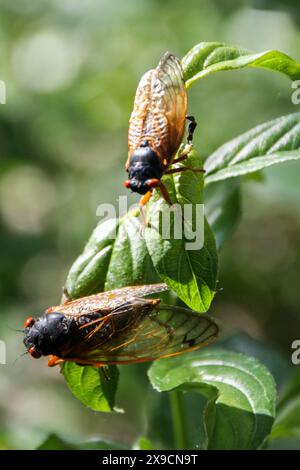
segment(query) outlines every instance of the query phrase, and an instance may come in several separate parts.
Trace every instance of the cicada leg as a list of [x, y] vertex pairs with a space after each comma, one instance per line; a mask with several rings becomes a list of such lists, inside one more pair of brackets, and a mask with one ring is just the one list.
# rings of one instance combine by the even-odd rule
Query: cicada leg
[[150, 199], [152, 195], [152, 190], [149, 190], [146, 194], [142, 196], [139, 202], [139, 208], [142, 219], [142, 224], [140, 230], [141, 235], [143, 235], [143, 233], [144, 227], [148, 225], [148, 223], [144, 209], [144, 207]]
[[184, 161], [187, 158], [193, 147], [192, 141], [194, 132], [197, 126], [197, 123], [194, 117], [195, 116], [187, 115], [186, 118], [187, 120], [191, 121], [188, 127], [187, 143], [179, 153], [179, 156], [171, 162], [171, 165]]
[[175, 164], [183, 161], [187, 159], [190, 149], [190, 147], [188, 152], [183, 151], [184, 153], [182, 154], [181, 155], [181, 156], [173, 160], [171, 164]]
[[193, 135], [195, 130], [197, 126], [197, 123], [193, 115], [188, 115], [187, 114], [186, 119], [190, 121], [188, 128], [187, 143], [189, 144], [191, 143], [193, 139]]
[[49, 358], [48, 362], [48, 366], [51, 367], [53, 367], [59, 364], [61, 364], [65, 362], [65, 360], [54, 355], [51, 355]]
[[[160, 179], [152, 179], [147, 182], [149, 187], [152, 188], [158, 188], [160, 191], [165, 201], [170, 205], [172, 205], [172, 201], [171, 200], [167, 189]], [[148, 225], [148, 222], [144, 211], [144, 207], [152, 196], [152, 190], [151, 188], [140, 200], [139, 205], [140, 211], [142, 218], [144, 227]], [[143, 231], [143, 227], [141, 230]]]
[[175, 159], [172, 161], [170, 165], [172, 165], [180, 162], [186, 160], [193, 147], [193, 144], [191, 143], [187, 143], [189, 144], [184, 145], [181, 151], [180, 149], [178, 153], [179, 156]]
[[160, 183], [158, 187], [164, 199], [167, 203], [167, 204], [172, 205], [172, 200], [171, 202], [170, 196], [167, 189], [164, 184], [160, 181]]
[[152, 195], [152, 190], [149, 190], [146, 194], [142, 196], [139, 202], [139, 205], [140, 209], [144, 207], [150, 199]]

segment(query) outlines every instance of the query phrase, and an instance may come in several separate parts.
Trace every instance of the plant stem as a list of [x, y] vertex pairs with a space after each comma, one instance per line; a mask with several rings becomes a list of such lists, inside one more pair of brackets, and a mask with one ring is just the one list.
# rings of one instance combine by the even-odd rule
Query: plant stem
[[173, 432], [175, 444], [177, 450], [182, 450], [187, 449], [187, 440], [185, 422], [184, 410], [183, 401], [183, 397], [182, 392], [176, 391], [169, 393], [171, 413], [173, 425]]

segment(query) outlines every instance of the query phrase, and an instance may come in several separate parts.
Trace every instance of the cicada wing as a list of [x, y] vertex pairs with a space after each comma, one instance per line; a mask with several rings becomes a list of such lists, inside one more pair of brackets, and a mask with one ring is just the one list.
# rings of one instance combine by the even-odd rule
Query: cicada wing
[[166, 53], [162, 58], [156, 69], [149, 71], [143, 76], [138, 86], [134, 103], [134, 108], [130, 119], [128, 140], [129, 150], [129, 157], [140, 144], [144, 141], [148, 141], [151, 146], [155, 151], [163, 164], [165, 160], [169, 162], [172, 157], [176, 152], [182, 141], [185, 128], [185, 121], [187, 110], [187, 97], [182, 68], [179, 59], [170, 53]]
[[172, 158], [178, 149], [183, 139], [185, 128], [187, 109], [187, 95], [183, 75], [182, 67], [179, 59], [172, 54], [166, 53], [162, 58], [155, 72], [152, 82], [152, 91], [151, 95], [152, 99], [151, 105], [152, 119], [152, 130], [151, 141], [154, 149], [162, 160], [167, 159], [169, 164], [171, 158]]
[[87, 340], [80, 350], [80, 353], [74, 354], [82, 363], [98, 365], [109, 364], [119, 364], [143, 362], [181, 354], [207, 345], [217, 337], [219, 329], [216, 323], [211, 317], [188, 310], [184, 308], [159, 304], [150, 306], [145, 304], [144, 311], [137, 309], [133, 310], [127, 317], [123, 317], [122, 329], [117, 327], [123, 313], [117, 313], [114, 319], [114, 329], [110, 328], [111, 334], [97, 341], [97, 334], [95, 334], [91, 342]]
[[135, 298], [141, 297], [165, 291], [169, 289], [166, 284], [162, 283], [145, 285], [135, 286], [130, 286], [122, 288], [104, 292], [70, 301], [58, 306], [50, 307], [47, 311], [47, 313], [56, 312], [64, 313], [66, 316], [70, 315], [72, 316], [87, 315], [94, 312], [102, 312], [106, 315], [114, 311]]
[[128, 167], [130, 156], [143, 140], [147, 139], [147, 130], [150, 124], [151, 92], [152, 77], [155, 70], [153, 69], [145, 73], [142, 77], [138, 85], [134, 101], [134, 105], [129, 122], [128, 141], [129, 156], [126, 165], [126, 169]]

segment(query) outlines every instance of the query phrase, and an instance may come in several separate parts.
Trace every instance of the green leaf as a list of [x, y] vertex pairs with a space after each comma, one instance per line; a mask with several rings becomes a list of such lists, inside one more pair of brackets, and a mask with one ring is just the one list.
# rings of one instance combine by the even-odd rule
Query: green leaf
[[239, 176], [257, 171], [279, 163], [283, 163], [287, 161], [300, 160], [300, 149], [298, 150], [284, 152], [284, 151], [257, 157], [249, 159], [249, 160], [239, 164], [232, 165], [217, 172], [211, 176], [206, 179], [207, 184], [218, 181]]
[[[178, 296], [184, 302], [192, 309], [202, 312], [207, 311], [215, 294], [218, 261], [214, 237], [208, 223], [204, 218], [202, 201], [203, 191], [203, 178], [202, 173], [186, 171], [178, 175], [165, 177], [164, 182], [167, 188], [173, 204], [177, 204], [176, 210], [170, 212], [170, 206], [162, 199], [157, 191], [153, 196], [147, 208], [149, 226], [145, 228], [145, 238], [148, 250], [155, 268], [161, 278]], [[202, 162], [194, 149], [185, 163], [185, 165], [195, 168], [202, 168]], [[162, 217], [170, 221], [170, 232], [165, 236], [160, 224]], [[188, 208], [193, 208], [192, 212], [188, 214]], [[197, 232], [197, 236], [193, 238], [191, 234]]]
[[70, 269], [66, 282], [66, 289], [70, 298], [75, 299], [95, 293], [103, 291], [106, 279], [107, 272], [112, 254], [114, 244], [120, 223], [116, 219], [111, 219], [97, 225], [84, 249], [83, 253], [79, 256]]
[[146, 436], [151, 442], [156, 449], [170, 449], [174, 448], [172, 418], [170, 412], [170, 406], [168, 394], [161, 394], [159, 393], [151, 387], [147, 396], [146, 407], [147, 427], [146, 425], [147, 432]]
[[259, 53], [253, 53], [245, 49], [218, 42], [201, 42], [191, 49], [182, 60], [182, 64], [187, 88], [206, 76], [216, 72], [222, 71], [239, 69], [247, 67], [263, 68], [282, 73], [292, 80], [296, 80], [300, 78], [300, 64], [284, 53], [274, 50], [270, 50]]
[[207, 401], [203, 415], [199, 415], [199, 420], [203, 419], [206, 433], [205, 447], [211, 449], [255, 449], [261, 446], [266, 437], [270, 433], [275, 414], [276, 391], [274, 381], [267, 369], [255, 359], [236, 353], [217, 348], [210, 348], [205, 351], [191, 353], [171, 359], [165, 359], [155, 362], [149, 370], [149, 378], [154, 388], [161, 392], [175, 390], [186, 392], [197, 392], [206, 397]]
[[[173, 412], [172, 394], [159, 393], [152, 388], [147, 398], [147, 436], [155, 449], [173, 449], [177, 447], [176, 427]], [[191, 449], [196, 448], [205, 450], [207, 442], [203, 420], [198, 417], [203, 415], [207, 400], [205, 397], [196, 392], [190, 391], [186, 393], [181, 394], [183, 405], [183, 413], [184, 417], [181, 426], [185, 442], [184, 449]], [[174, 392], [177, 394], [182, 392]]]
[[241, 217], [241, 203], [240, 184], [238, 180], [235, 180], [234, 183], [225, 181], [209, 185], [205, 188], [204, 196], [205, 208], [205, 213], [216, 240], [217, 248], [220, 249], [225, 241], [228, 239], [236, 227]]
[[204, 165], [206, 172], [205, 184], [207, 184], [225, 179], [256, 172], [271, 165], [288, 161], [300, 159], [300, 113], [293, 113], [262, 124], [256, 127], [236, 138], [226, 143], [209, 156]]
[[146, 244], [141, 232], [141, 224], [139, 218], [129, 214], [123, 218], [119, 226], [118, 235], [113, 246], [113, 250], [107, 272], [105, 284], [105, 290], [110, 290], [124, 286], [132, 285], [147, 284], [159, 282], [159, 278], [155, 271], [150, 257], [147, 248]]
[[55, 434], [50, 434], [44, 441], [40, 446], [38, 446], [37, 450], [120, 450], [125, 448], [122, 444], [112, 443], [107, 441], [99, 440], [93, 440], [81, 442], [76, 440], [77, 441], [71, 441], [59, 435]]
[[300, 388], [300, 371], [296, 369], [295, 371], [294, 366], [290, 365], [290, 368], [294, 369], [294, 371], [294, 372], [286, 383], [285, 386], [280, 395], [278, 403], [278, 410], [281, 410], [283, 408], [295, 398], [299, 396]]
[[140, 222], [135, 213], [131, 212], [120, 220], [112, 219], [99, 223], [95, 229], [85, 247], [83, 252], [74, 263], [69, 272], [66, 283], [66, 289], [71, 299], [77, 298], [112, 289], [131, 285], [135, 285], [159, 282], [159, 279], [155, 271], [148, 252], [145, 241], [141, 235], [141, 227]]
[[76, 447], [61, 437], [56, 434], [50, 434], [37, 448], [37, 450], [72, 450]]
[[70, 389], [77, 399], [78, 399], [86, 406], [96, 411], [109, 412], [114, 410], [115, 398], [119, 374], [117, 367], [110, 366], [106, 367], [107, 374], [107, 378], [101, 369], [88, 366], [80, 366], [73, 362], [65, 362], [61, 368], [62, 373]]
[[287, 357], [280, 352], [275, 348], [268, 344], [265, 344], [251, 337], [246, 332], [239, 332], [231, 336], [227, 337], [219, 342], [220, 347], [227, 349], [231, 351], [239, 352], [257, 359], [263, 364], [265, 365], [272, 375], [275, 380], [278, 389], [281, 389], [282, 387], [291, 376], [292, 367]]
[[287, 383], [279, 401], [278, 407], [278, 411], [272, 433], [270, 437], [270, 441], [289, 439], [296, 439], [300, 442], [300, 372], [296, 371]]
[[133, 448], [135, 450], [154, 450], [154, 448], [151, 443], [149, 439], [145, 437], [140, 437], [137, 441]]

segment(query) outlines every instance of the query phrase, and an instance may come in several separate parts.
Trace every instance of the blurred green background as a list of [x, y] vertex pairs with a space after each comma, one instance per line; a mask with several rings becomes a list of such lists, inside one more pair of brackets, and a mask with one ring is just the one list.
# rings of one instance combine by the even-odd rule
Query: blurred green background
[[[103, 202], [116, 204], [118, 195], [128, 193], [122, 186], [127, 149], [127, 126], [137, 83], [144, 72], [155, 66], [166, 49], [181, 57], [199, 41], [225, 41], [256, 51], [277, 48], [300, 61], [300, 8], [295, 1], [173, 0], [38, 0], [0, 0], [0, 78], [7, 83], [7, 104], [0, 106], [0, 287], [1, 305], [0, 338], [7, 344], [7, 364], [0, 367], [0, 448], [36, 448], [50, 432], [57, 432], [70, 439], [84, 440], [103, 436], [126, 444], [132, 443], [145, 428], [145, 409], [153, 397], [148, 388], [144, 366], [123, 366], [118, 405], [126, 410], [124, 414], [101, 415], [87, 409], [71, 395], [57, 369], [48, 369], [45, 360], [35, 361], [25, 356], [17, 359], [24, 351], [20, 329], [27, 315], [39, 315], [46, 307], [58, 303], [68, 269], [83, 247], [97, 221], [96, 207]], [[233, 238], [226, 243], [221, 256], [220, 289], [211, 312], [225, 324], [225, 336], [242, 331], [278, 350], [287, 371], [290, 364], [291, 342], [299, 336], [300, 315], [299, 302], [300, 245], [299, 189], [300, 175], [298, 163], [287, 163], [264, 172], [265, 182], [248, 181], [244, 186], [243, 197], [244, 216]], [[291, 83], [283, 76], [260, 70], [244, 70], [217, 74], [194, 86], [189, 95], [189, 112], [195, 115], [199, 123], [194, 144], [204, 157], [224, 142], [260, 123], [300, 109], [291, 103]]]

